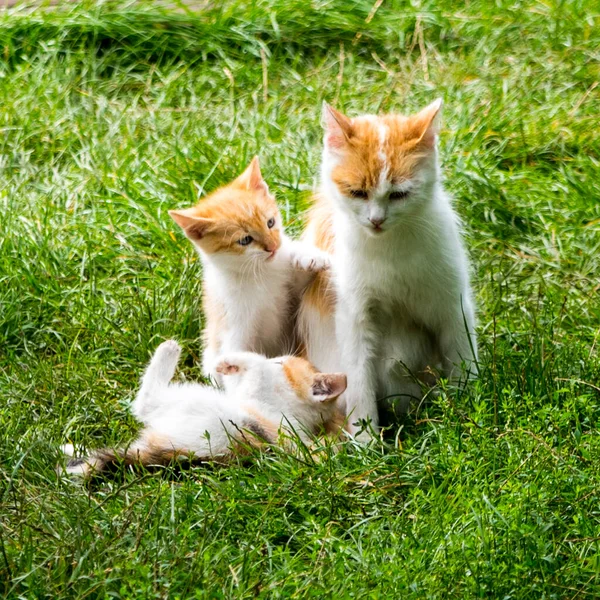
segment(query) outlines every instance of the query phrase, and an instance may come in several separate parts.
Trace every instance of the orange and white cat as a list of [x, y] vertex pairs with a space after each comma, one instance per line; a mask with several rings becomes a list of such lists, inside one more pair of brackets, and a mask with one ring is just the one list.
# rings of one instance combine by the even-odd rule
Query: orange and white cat
[[192, 208], [168, 211], [171, 216], [198, 250], [203, 263], [205, 327], [203, 365], [203, 372], [220, 383], [222, 378], [216, 371], [216, 357], [220, 354], [241, 351], [252, 351], [271, 357], [295, 351], [293, 332], [294, 314], [300, 293], [304, 289], [316, 272], [329, 268], [329, 256], [306, 243], [292, 240], [285, 234], [279, 209], [260, 172], [258, 157], [255, 157], [245, 171], [231, 183], [215, 191]]
[[476, 350], [474, 306], [470, 287], [468, 259], [461, 240], [459, 220], [442, 185], [436, 145], [441, 100], [437, 100], [415, 115], [368, 115], [349, 118], [325, 104], [323, 113], [325, 132], [320, 192], [305, 232], [305, 239], [333, 255], [331, 272], [319, 274], [304, 295], [299, 317], [309, 360], [323, 369], [344, 370], [348, 375], [348, 388], [344, 396], [352, 434], [360, 431], [360, 421], [369, 421], [376, 432], [378, 424], [377, 398], [394, 397], [397, 410], [405, 411], [411, 398], [423, 396], [415, 377], [427, 380], [430, 369], [438, 367], [453, 381], [476, 372]]
[[[337, 431], [343, 422], [335, 401], [346, 388], [346, 376], [340, 373], [328, 374], [320, 373], [307, 361], [302, 358], [287, 356], [272, 359], [253, 353], [235, 353], [219, 358], [215, 369], [223, 375], [224, 391], [198, 383], [172, 383], [181, 350], [176, 341], [168, 340], [158, 347], [142, 379], [141, 387], [132, 405], [133, 413], [145, 426], [138, 438], [126, 448], [96, 450], [86, 457], [70, 459], [67, 464], [66, 473], [86, 477], [102, 471], [113, 464], [166, 465], [175, 459], [190, 458], [199, 462], [211, 461], [224, 462], [252, 447], [276, 444], [281, 440], [293, 448], [292, 435], [298, 435], [304, 444], [311, 444], [311, 435]], [[67, 445], [62, 448], [67, 456], [73, 456], [73, 446]]]

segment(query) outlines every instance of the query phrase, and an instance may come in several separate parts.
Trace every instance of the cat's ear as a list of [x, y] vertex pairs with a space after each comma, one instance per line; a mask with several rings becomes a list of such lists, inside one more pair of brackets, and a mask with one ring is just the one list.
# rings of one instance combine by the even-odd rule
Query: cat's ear
[[351, 120], [347, 116], [336, 110], [326, 102], [324, 102], [322, 112], [322, 123], [325, 130], [325, 144], [332, 149], [341, 149], [353, 135], [353, 128]]
[[418, 139], [419, 144], [424, 148], [433, 149], [435, 146], [440, 127], [440, 120], [441, 108], [443, 103], [442, 98], [438, 98], [418, 113], [410, 117], [411, 122], [413, 129], [414, 137]]
[[237, 186], [245, 190], [268, 193], [268, 186], [263, 178], [260, 170], [259, 157], [255, 156], [242, 174], [234, 182]]
[[193, 214], [194, 209], [184, 209], [182, 210], [168, 210], [169, 214], [174, 221], [181, 227], [187, 237], [193, 240], [199, 240], [207, 233], [213, 223], [211, 219], [209, 219], [198, 217]]
[[333, 401], [345, 391], [347, 386], [347, 378], [345, 374], [341, 373], [315, 373], [311, 389], [312, 397], [314, 401], [319, 402]]

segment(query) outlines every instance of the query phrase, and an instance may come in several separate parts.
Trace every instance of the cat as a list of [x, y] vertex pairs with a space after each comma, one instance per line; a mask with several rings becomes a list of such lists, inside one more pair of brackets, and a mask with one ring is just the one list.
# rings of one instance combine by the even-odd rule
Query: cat
[[191, 209], [169, 211], [170, 215], [197, 249], [203, 264], [204, 309], [206, 321], [204, 337], [203, 373], [221, 384], [223, 379], [216, 370], [216, 357], [221, 354], [242, 351], [252, 351], [271, 357], [298, 351], [293, 335], [293, 318], [301, 291], [306, 287], [315, 273], [329, 268], [329, 256], [304, 242], [291, 240], [284, 232], [279, 209], [260, 172], [259, 160], [256, 156], [243, 173], [231, 183], [215, 191]]
[[[305, 292], [300, 308], [299, 323], [309, 359], [323, 370], [344, 370], [348, 375], [348, 388], [344, 396], [350, 432], [366, 439], [378, 431], [378, 399], [394, 397], [395, 412], [406, 412], [412, 398], [422, 398], [421, 380], [432, 384], [431, 370], [437, 368], [454, 383], [476, 374], [475, 310], [469, 280], [469, 265], [460, 234], [460, 223], [443, 188], [437, 152], [438, 120], [442, 102], [440, 98], [413, 116], [390, 114], [383, 116], [367, 115], [349, 118], [325, 103], [322, 116], [325, 130], [320, 189], [303, 238], [332, 255], [332, 270], [318, 275]], [[371, 430], [360, 427], [370, 420]]]
[[[66, 474], [88, 477], [106, 470], [112, 464], [165, 465], [176, 459], [190, 459], [201, 462], [205, 461], [224, 462], [252, 448], [278, 443], [287, 433], [290, 440], [293, 433], [310, 446], [310, 436], [322, 431], [333, 433], [341, 429], [343, 419], [335, 401], [346, 388], [346, 376], [340, 373], [326, 374], [318, 372], [309, 362], [299, 357], [287, 356], [269, 359], [256, 353], [243, 352], [233, 353], [219, 358], [216, 368], [223, 376], [224, 390], [197, 383], [171, 383], [182, 348], [173, 340], [168, 340], [157, 348], [142, 379], [140, 389], [132, 405], [132, 412], [145, 426], [133, 444], [125, 448], [96, 450], [84, 458], [71, 458], [66, 467]], [[73, 456], [73, 446], [67, 445], [62, 448], [66, 456]]]

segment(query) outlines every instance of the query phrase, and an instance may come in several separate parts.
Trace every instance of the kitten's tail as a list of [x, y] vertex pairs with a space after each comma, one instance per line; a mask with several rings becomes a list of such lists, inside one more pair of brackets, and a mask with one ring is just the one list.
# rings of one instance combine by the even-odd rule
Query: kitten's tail
[[121, 465], [127, 466], [131, 465], [160, 466], [168, 465], [175, 460], [186, 457], [188, 453], [183, 450], [177, 450], [164, 440], [152, 439], [152, 435], [136, 442], [127, 448], [115, 449], [106, 448], [93, 451], [87, 456], [77, 458], [73, 456], [73, 449], [71, 445], [63, 446], [63, 452], [69, 459], [65, 467], [57, 467], [59, 473], [89, 478]]

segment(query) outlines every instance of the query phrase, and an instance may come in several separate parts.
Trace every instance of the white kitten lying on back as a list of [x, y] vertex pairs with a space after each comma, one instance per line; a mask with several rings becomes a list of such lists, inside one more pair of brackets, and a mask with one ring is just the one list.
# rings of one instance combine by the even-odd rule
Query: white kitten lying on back
[[[341, 426], [342, 420], [335, 401], [346, 388], [346, 376], [340, 373], [328, 374], [320, 373], [305, 359], [287, 356], [271, 359], [252, 353], [234, 353], [218, 360], [217, 371], [224, 376], [225, 390], [219, 390], [205, 385], [192, 383], [170, 383], [175, 371], [181, 350], [176, 341], [166, 341], [157, 349], [143, 377], [141, 387], [132, 407], [134, 414], [145, 426], [138, 438], [128, 447], [116, 450], [104, 449], [92, 452], [88, 457], [71, 459], [67, 465], [66, 473], [87, 476], [100, 472], [112, 464], [164, 465], [179, 457], [189, 457], [196, 461], [225, 461], [248, 448], [278, 443], [280, 432], [294, 432], [307, 442], [309, 434], [317, 434], [321, 429], [333, 431]], [[65, 455], [73, 456], [73, 446], [64, 446]]]
[[222, 384], [222, 378], [216, 371], [216, 357], [225, 353], [244, 351], [256, 352], [272, 357], [295, 351], [297, 347], [294, 337], [294, 315], [301, 293], [315, 273], [329, 268], [329, 260], [326, 254], [307, 243], [291, 240], [284, 231], [279, 209], [261, 174], [258, 159], [256, 156], [245, 171], [231, 183], [213, 192], [193, 207], [183, 210], [170, 210], [170, 214], [199, 252], [203, 266], [204, 311], [206, 320], [204, 335], [203, 373]]

